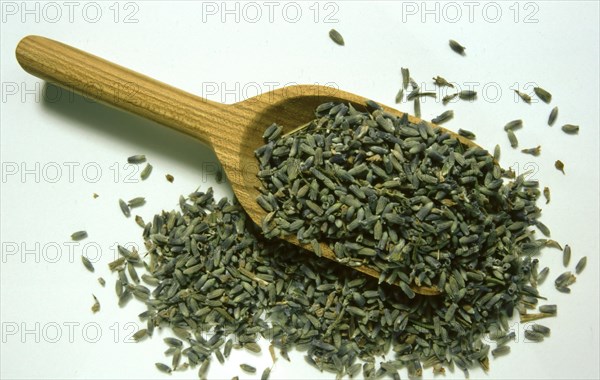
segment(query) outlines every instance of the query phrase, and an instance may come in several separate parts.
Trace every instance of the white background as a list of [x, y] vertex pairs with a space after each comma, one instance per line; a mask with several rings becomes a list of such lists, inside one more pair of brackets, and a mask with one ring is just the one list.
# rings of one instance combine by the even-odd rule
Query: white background
[[[501, 164], [520, 173], [533, 167], [533, 178], [552, 189], [552, 202], [543, 207], [543, 222], [551, 228], [555, 240], [572, 245], [572, 268], [581, 255], [588, 255], [588, 268], [578, 279], [570, 296], [555, 292], [551, 282], [563, 270], [558, 250], [543, 251], [540, 267], [551, 266], [550, 277], [540, 290], [559, 306], [558, 318], [542, 321], [552, 328], [552, 336], [541, 344], [523, 342], [523, 326], [515, 322], [518, 340], [509, 356], [492, 361], [489, 375], [474, 369], [472, 378], [505, 379], [598, 378], [599, 226], [598, 191], [599, 57], [598, 3], [594, 1], [474, 2], [364, 2], [229, 3], [225, 6], [222, 2], [161, 1], [44, 3], [3, 1], [1, 32], [1, 159], [2, 163], [1, 202], [1, 378], [168, 378], [155, 370], [153, 362], [164, 361], [161, 334], [143, 343], [128, 343], [127, 338], [141, 323], [136, 316], [144, 308], [134, 300], [122, 310], [115, 304], [114, 279], [107, 267], [117, 243], [142, 243], [140, 228], [120, 213], [116, 199], [147, 196], [147, 205], [133, 212], [149, 220], [159, 210], [176, 208], [178, 196], [215, 185], [218, 195], [231, 195], [228, 185], [215, 183], [216, 158], [207, 147], [161, 126], [88, 101], [51, 87], [21, 70], [14, 57], [14, 49], [22, 37], [33, 33], [57, 39], [212, 100], [232, 103], [289, 83], [328, 83], [391, 106], [401, 81], [400, 67], [410, 67], [413, 78], [431, 90], [431, 76], [441, 75], [465, 88], [471, 85], [481, 94], [475, 103], [460, 102], [449, 105], [457, 116], [444, 126], [473, 130], [480, 145], [491, 150], [497, 142], [503, 149]], [[235, 352], [224, 367], [213, 361], [209, 378], [246, 377], [237, 365], [248, 361], [261, 370], [271, 362], [268, 356]], [[271, 379], [334, 378], [308, 367], [300, 354], [294, 354], [290, 363], [280, 359], [273, 368]], [[528, 156], [510, 148], [502, 126], [517, 117], [524, 120], [525, 127], [517, 133], [521, 148], [542, 145], [540, 157]], [[512, 89], [517, 87], [530, 93], [535, 82], [554, 94], [551, 106], [539, 102], [529, 105], [515, 99]], [[126, 156], [145, 153], [155, 169], [148, 181], [139, 182], [139, 168], [126, 166]], [[431, 119], [446, 108], [428, 97], [422, 104], [423, 118]], [[95, 275], [86, 271], [79, 261], [83, 252], [93, 259], [98, 251]], [[85, 228], [90, 238], [72, 247], [68, 245], [71, 232]], [[335, 46], [326, 35], [333, 26], [346, 38], [346, 47]], [[450, 37], [467, 46], [466, 58], [453, 53], [447, 45]], [[564, 122], [582, 126], [578, 136], [568, 136], [559, 129]], [[545, 123], [554, 104], [561, 108], [554, 128]], [[92, 292], [103, 306], [99, 314], [91, 314]], [[172, 378], [196, 378], [196, 371], [173, 373]], [[566, 176], [552, 167], [556, 158], [564, 161]], [[412, 112], [412, 104], [399, 104], [398, 109]], [[173, 185], [164, 179], [166, 172], [176, 176]], [[463, 378], [461, 371], [447, 374], [447, 378]], [[97, 276], [107, 279], [106, 289], [99, 286]], [[430, 369], [423, 376], [433, 377]]]

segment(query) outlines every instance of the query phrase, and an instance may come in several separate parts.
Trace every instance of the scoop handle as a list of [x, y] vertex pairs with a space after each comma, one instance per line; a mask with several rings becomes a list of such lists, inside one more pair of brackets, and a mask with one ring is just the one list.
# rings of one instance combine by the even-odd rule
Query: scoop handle
[[227, 106], [188, 93], [121, 66], [57, 41], [39, 36], [31, 35], [22, 39], [16, 49], [16, 58], [23, 69], [33, 75], [96, 101], [121, 109], [162, 124], [192, 136], [210, 145], [210, 128], [218, 124], [217, 111]]

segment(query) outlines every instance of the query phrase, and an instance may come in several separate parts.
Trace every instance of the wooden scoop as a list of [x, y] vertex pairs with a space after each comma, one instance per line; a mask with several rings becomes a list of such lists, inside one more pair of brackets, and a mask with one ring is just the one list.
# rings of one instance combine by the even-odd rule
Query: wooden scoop
[[[256, 202], [261, 184], [257, 176], [258, 164], [253, 151], [264, 144], [262, 137], [264, 130], [274, 122], [284, 126], [285, 133], [314, 119], [314, 110], [318, 105], [328, 101], [349, 102], [363, 109], [367, 99], [359, 96], [329, 87], [313, 85], [299, 85], [277, 89], [231, 105], [217, 103], [185, 92], [123, 67], [59, 42], [39, 36], [28, 36], [21, 40], [16, 49], [17, 60], [26, 71], [38, 77], [66, 88], [89, 98], [132, 113], [190, 135], [212, 147], [220, 161], [237, 198], [252, 220], [259, 225], [266, 213]], [[440, 293], [439, 289], [413, 286], [412, 289], [421, 295], [435, 295]], [[334, 253], [327, 244], [321, 243], [322, 256], [337, 262]], [[378, 279], [380, 273], [361, 265], [353, 268]], [[311, 251], [311, 245], [302, 245], [291, 235], [284, 239]], [[382, 106], [385, 111], [400, 116], [404, 114], [389, 107]], [[448, 131], [466, 145], [473, 146], [472, 142]], [[409, 115], [410, 122], [419, 123], [420, 119]]]

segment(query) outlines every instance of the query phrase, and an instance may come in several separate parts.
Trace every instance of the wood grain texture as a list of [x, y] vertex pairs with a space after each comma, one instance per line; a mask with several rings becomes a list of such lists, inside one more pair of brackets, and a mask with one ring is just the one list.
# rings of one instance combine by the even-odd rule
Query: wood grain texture
[[[157, 122], [194, 137], [211, 146], [219, 159], [239, 201], [254, 222], [259, 224], [266, 213], [256, 202], [260, 182], [257, 176], [258, 164], [253, 151], [264, 144], [262, 137], [263, 130], [274, 122], [284, 126], [284, 133], [306, 123], [314, 118], [314, 110], [319, 104], [330, 101], [352, 102], [358, 109], [363, 109], [367, 99], [354, 94], [328, 87], [313, 85], [300, 85], [282, 88], [230, 105], [216, 103], [188, 93], [108, 61], [59, 42], [39, 36], [29, 36], [21, 40], [16, 49], [17, 60], [27, 72], [95, 100]], [[413, 290], [420, 294], [433, 295], [441, 293], [438, 289], [413, 286]], [[323, 256], [336, 262], [334, 252], [323, 242], [322, 246]], [[353, 268], [378, 279], [379, 273], [369, 268], [363, 266]], [[475, 146], [473, 142], [448, 131], [466, 145]], [[286, 240], [310, 250], [310, 245], [302, 245], [292, 236]], [[383, 105], [386, 111], [399, 116], [404, 113]], [[422, 120], [409, 115], [409, 120], [417, 124]]]

